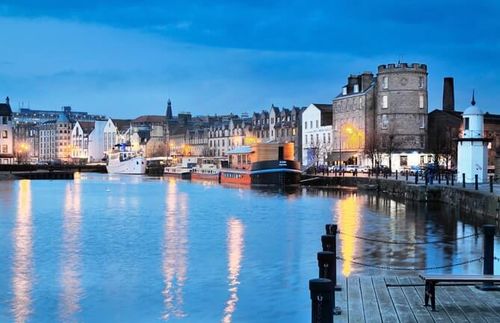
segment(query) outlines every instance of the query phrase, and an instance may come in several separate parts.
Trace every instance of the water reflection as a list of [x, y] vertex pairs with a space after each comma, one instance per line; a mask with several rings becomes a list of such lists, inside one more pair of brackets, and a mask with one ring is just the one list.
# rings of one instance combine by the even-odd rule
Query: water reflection
[[14, 294], [12, 304], [12, 309], [16, 322], [23, 322], [27, 321], [32, 311], [32, 301], [31, 296], [33, 281], [33, 266], [32, 215], [31, 184], [29, 180], [21, 180], [19, 183], [19, 192], [17, 202], [17, 214], [15, 227], [13, 232], [14, 246], [13, 279], [12, 277], [13, 292]]
[[63, 242], [61, 258], [61, 283], [62, 289], [60, 298], [59, 313], [62, 322], [72, 322], [76, 321], [75, 314], [80, 311], [80, 300], [83, 292], [80, 280], [81, 273], [80, 244], [81, 212], [81, 190], [79, 178], [75, 177], [74, 185], [67, 183], [65, 190], [65, 196], [63, 212]]
[[241, 221], [237, 219], [230, 218], [227, 225], [228, 235], [227, 241], [228, 253], [228, 276], [230, 297], [226, 303], [226, 306], [224, 310], [224, 315], [223, 322], [228, 323], [232, 321], [232, 316], [236, 308], [236, 304], [238, 300], [237, 294], [239, 282], [239, 277], [244, 246], [244, 227]]
[[351, 262], [354, 258], [355, 253], [358, 241], [354, 237], [357, 233], [359, 226], [359, 218], [361, 217], [360, 210], [360, 206], [356, 194], [351, 195], [338, 201], [337, 208], [339, 230], [345, 234], [340, 234], [341, 244], [341, 251], [343, 260], [342, 265], [342, 272], [345, 277], [349, 276], [352, 270], [352, 266]]
[[163, 267], [163, 271], [165, 287], [162, 292], [164, 299], [164, 304], [165, 308], [162, 317], [165, 321], [173, 317], [184, 317], [185, 315], [183, 308], [184, 303], [183, 296], [183, 289], [186, 280], [187, 258], [187, 195], [178, 192], [177, 187], [177, 183], [175, 179], [169, 179], [166, 195], [166, 207], [164, 237]]

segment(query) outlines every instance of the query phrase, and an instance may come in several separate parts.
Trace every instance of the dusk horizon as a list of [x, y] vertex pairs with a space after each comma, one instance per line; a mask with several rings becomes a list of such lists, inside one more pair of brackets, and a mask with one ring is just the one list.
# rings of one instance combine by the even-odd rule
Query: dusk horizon
[[98, 5], [92, 1], [63, 4], [51, 1], [33, 5], [30, 1], [3, 1], [0, 5], [0, 40], [5, 46], [0, 64], [0, 96], [11, 98], [11, 106], [16, 111], [21, 107], [36, 109], [58, 110], [63, 106], [70, 106], [75, 110], [121, 118], [133, 118], [142, 114], [164, 114], [168, 98], [172, 100], [174, 113], [185, 111], [196, 115], [258, 112], [273, 105], [281, 107], [306, 106], [312, 103], [330, 103], [341, 91], [349, 75], [369, 71], [376, 74], [378, 65], [401, 62], [427, 64], [429, 76], [429, 112], [442, 106], [443, 77], [454, 77], [456, 110], [462, 111], [470, 105], [471, 91], [475, 89], [477, 104], [486, 112], [500, 114], [499, 69], [492, 62], [500, 53], [497, 16], [500, 10], [500, 5], [492, 1], [484, 1], [471, 7], [464, 1], [435, 4], [429, 1], [401, 3], [390, 1], [380, 5], [362, 1], [356, 4], [305, 4], [300, 1], [267, 3], [261, 2], [220, 2], [209, 7], [203, 0], [184, 4], [175, 0], [166, 4], [155, 0], [141, 5], [114, 2]]

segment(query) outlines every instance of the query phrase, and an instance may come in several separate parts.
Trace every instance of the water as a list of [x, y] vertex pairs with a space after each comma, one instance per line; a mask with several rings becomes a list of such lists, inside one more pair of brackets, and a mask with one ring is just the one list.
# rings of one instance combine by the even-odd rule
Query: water
[[[267, 190], [228, 188], [213, 184], [140, 177], [84, 174], [73, 181], [0, 181], [0, 317], [0, 321], [67, 322], [153, 322], [165, 320], [172, 322], [304, 322], [310, 321], [309, 279], [317, 277], [316, 252], [321, 249], [320, 237], [326, 223], [337, 222], [344, 235], [340, 235], [338, 249], [341, 257], [363, 263], [396, 267], [427, 267], [448, 265], [480, 257], [482, 252], [482, 237], [473, 237], [453, 242], [423, 245], [390, 245], [355, 239], [353, 235], [383, 240], [422, 241], [450, 240], [480, 231], [481, 221], [468, 220], [443, 207], [419, 204], [407, 204], [350, 191], [325, 191], [314, 189], [283, 193]], [[345, 262], [338, 264], [338, 272], [346, 275], [395, 273]], [[481, 273], [482, 264], [478, 261], [466, 265], [436, 270], [445, 273]], [[500, 263], [495, 261], [496, 273], [500, 270]], [[498, 237], [494, 246], [500, 250]]]

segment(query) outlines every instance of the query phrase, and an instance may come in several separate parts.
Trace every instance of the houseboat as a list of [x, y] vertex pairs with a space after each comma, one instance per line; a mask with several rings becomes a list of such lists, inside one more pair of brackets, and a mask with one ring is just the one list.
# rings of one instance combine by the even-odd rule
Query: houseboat
[[216, 158], [200, 157], [196, 166], [192, 168], [191, 175], [191, 179], [194, 180], [211, 181], [215, 181], [220, 182], [220, 173], [221, 165], [226, 164], [227, 166], [227, 160], [219, 159], [221, 158]]
[[196, 164], [196, 158], [194, 157], [182, 157], [181, 162], [179, 165], [172, 166], [168, 166], [164, 168], [164, 175], [166, 176], [179, 178], [184, 179], [190, 179], [191, 177], [191, 173], [192, 169]]
[[243, 146], [237, 147], [227, 153], [229, 160], [227, 168], [221, 168], [220, 183], [225, 184], [262, 185], [271, 185], [282, 186], [295, 185], [299, 183], [301, 174], [300, 163], [294, 160], [294, 143], [259, 143], [251, 146]]

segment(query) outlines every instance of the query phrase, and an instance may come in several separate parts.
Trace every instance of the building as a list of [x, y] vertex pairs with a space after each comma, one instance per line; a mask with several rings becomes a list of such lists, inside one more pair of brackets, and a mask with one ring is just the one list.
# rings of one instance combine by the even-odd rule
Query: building
[[71, 153], [71, 134], [74, 122], [72, 122], [66, 114], [60, 114], [57, 120], [53, 120], [47, 121], [39, 125], [39, 161], [44, 162], [70, 162], [72, 158]]
[[374, 157], [376, 139], [375, 128], [375, 118], [376, 102], [375, 98], [376, 88], [376, 79], [371, 72], [365, 72], [360, 75], [349, 75], [347, 84], [342, 88], [342, 92], [333, 100], [332, 129], [332, 148], [333, 152], [330, 159], [331, 163], [338, 164], [347, 162], [350, 164], [370, 164]]
[[14, 163], [15, 159], [14, 152], [14, 134], [13, 127], [12, 110], [11, 110], [9, 97], [7, 97], [4, 103], [0, 103], [0, 164], [10, 164]]
[[114, 146], [118, 144], [130, 144], [130, 126], [131, 120], [125, 119], [111, 119], [111, 118], [107, 120], [103, 130], [103, 148], [105, 153], [107, 154], [112, 151]]
[[333, 109], [331, 104], [310, 104], [302, 113], [302, 153], [301, 160], [303, 166], [322, 165], [327, 165], [328, 154], [332, 151], [332, 120]]
[[78, 163], [84, 163], [88, 162], [89, 158], [89, 134], [93, 131], [95, 126], [95, 122], [89, 121], [77, 121], [74, 126], [71, 133], [71, 156], [73, 160]]
[[135, 151], [142, 151], [145, 155], [145, 157], [150, 157], [163, 156], [167, 153], [165, 144], [166, 144], [167, 133], [166, 124], [166, 119], [164, 116], [156, 115], [143, 115], [131, 121], [131, 133], [130, 137], [132, 149]]
[[60, 111], [54, 110], [46, 110], [23, 108], [19, 109], [19, 112], [13, 113], [14, 123], [23, 122], [29, 122], [37, 124], [41, 124], [45, 122], [53, 120], [57, 120], [61, 114], [66, 115], [69, 119], [77, 121], [87, 121], [106, 120], [107, 118], [103, 115], [95, 115], [85, 112], [73, 111], [70, 106], [63, 106]]
[[[425, 152], [427, 140], [427, 66], [423, 64], [413, 64], [400, 63], [379, 66], [377, 76], [367, 71], [360, 75], [351, 75], [341, 93], [333, 101], [333, 148], [335, 153], [331, 156], [336, 163], [373, 165], [383, 163], [393, 166], [392, 157], [398, 158], [412, 152]], [[404, 156], [400, 161], [404, 163]]]

